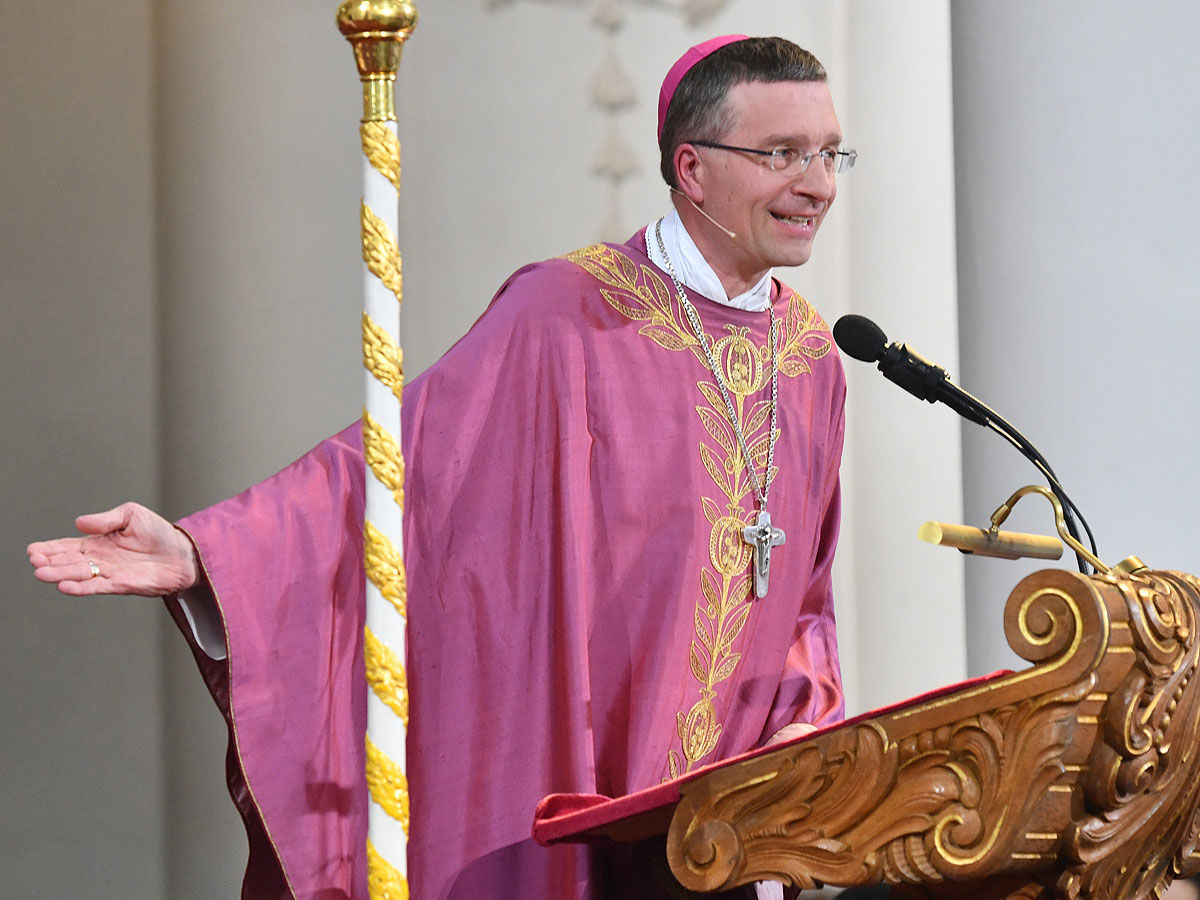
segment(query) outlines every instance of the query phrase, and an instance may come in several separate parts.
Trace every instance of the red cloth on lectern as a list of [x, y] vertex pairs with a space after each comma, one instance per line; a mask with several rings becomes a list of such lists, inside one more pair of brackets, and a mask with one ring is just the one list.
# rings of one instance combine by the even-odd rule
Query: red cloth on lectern
[[[624, 794], [754, 746], [791, 721], [829, 722], [843, 714], [829, 577], [839, 518], [837, 470], [842, 446], [844, 379], [826, 326], [804, 299], [776, 285], [774, 307], [780, 320], [778, 440], [769, 509], [788, 541], [773, 551], [769, 596], [750, 600], [749, 553], [739, 531], [758, 511], [727, 414], [665, 274], [648, 262], [641, 232], [625, 245], [602, 245], [522, 269], [510, 278], [469, 333], [404, 392], [405, 548], [409, 577], [408, 669], [412, 697], [407, 769], [411, 788], [410, 884], [414, 898], [600, 897], [616, 884], [600, 849], [536, 846], [529, 837], [534, 807], [549, 792]], [[231, 726], [231, 788], [253, 837], [248, 883], [270, 884], [274, 853], [299, 897], [366, 897], [364, 752], [363, 595], [360, 525], [363, 497], [361, 443], [356, 424], [257, 487], [179, 523], [194, 539], [225, 622], [228, 663], [201, 658], [201, 667]], [[762, 473], [767, 447], [770, 360], [766, 317], [695, 298]]]

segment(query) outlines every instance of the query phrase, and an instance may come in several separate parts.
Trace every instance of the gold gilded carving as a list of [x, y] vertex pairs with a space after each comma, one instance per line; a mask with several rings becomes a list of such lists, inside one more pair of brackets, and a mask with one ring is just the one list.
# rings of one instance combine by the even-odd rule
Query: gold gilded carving
[[364, 521], [364, 566], [368, 578], [391, 604], [401, 616], [406, 616], [406, 579], [402, 555], [388, 537], [369, 521]]
[[[1197, 608], [1190, 600], [1198, 583], [1178, 574], [1145, 572], [1112, 581], [1126, 603], [1130, 637], [1137, 660], [1112, 690], [1102, 712], [1102, 738], [1093, 749], [1083, 786], [1089, 814], [1071, 825], [1065, 855], [1076, 863], [1063, 874], [1058, 888], [1068, 898], [1098, 896], [1127, 897], [1153, 896], [1164, 875], [1174, 876], [1184, 871], [1196, 842], [1196, 811], [1200, 803], [1200, 780], [1196, 758], [1200, 743], [1200, 704], [1193, 684], [1200, 648], [1196, 640]], [[1128, 866], [1128, 846], [1155, 850], [1137, 866]]]
[[364, 628], [364, 655], [367, 681], [375, 695], [399, 717], [407, 728], [408, 722], [408, 693], [405, 668], [401, 657], [376, 636], [368, 626]]
[[1200, 662], [1196, 631], [1200, 581], [1179, 573], [1147, 572], [1087, 577], [1066, 571], [1047, 571], [1025, 578], [1009, 599], [1004, 625], [1015, 650], [1036, 665], [1027, 670], [839, 729], [685, 782], [668, 838], [668, 858], [676, 878], [689, 890], [716, 890], [771, 877], [808, 889], [820, 882], [845, 885], [884, 881], [904, 887], [902, 896], [1116, 900], [1159, 897], [1171, 878], [1200, 871], [1200, 688], [1194, 676]]
[[409, 829], [409, 799], [407, 779], [399, 765], [381, 750], [367, 736], [366, 741], [366, 778], [371, 797], [389, 816], [400, 822], [407, 836]]
[[398, 441], [364, 408], [362, 416], [362, 428], [365, 462], [377, 480], [392, 493], [397, 505], [403, 508], [404, 498], [404, 462]]
[[369, 894], [372, 900], [408, 900], [409, 892], [406, 880], [401, 872], [379, 854], [372, 842], [368, 838], [367, 845]]
[[365, 311], [362, 318], [363, 360], [365, 368], [380, 382], [391, 389], [397, 399], [402, 399], [403, 378], [403, 356], [402, 349], [385, 330], [376, 323]]
[[[715, 749], [723, 729], [717, 712], [718, 686], [732, 676], [743, 655], [735, 647], [751, 611], [750, 547], [742, 538], [743, 529], [755, 519], [753, 484], [716, 381], [704, 379], [696, 384], [703, 403], [695, 408], [708, 439], [698, 443], [699, 458], [721, 494], [721, 498], [700, 497], [703, 512], [710, 524], [709, 567], [701, 569], [693, 635], [687, 658], [700, 695], [688, 708], [675, 714], [679, 747], [668, 751], [667, 770], [670, 778], [691, 770]], [[638, 332], [669, 351], [690, 350], [707, 372], [706, 359], [679, 301], [653, 268], [637, 262], [609, 245], [597, 244], [565, 256], [601, 282], [603, 299], [622, 316], [642, 324]], [[771, 377], [771, 347], [753, 342], [749, 328], [726, 325], [726, 333], [715, 340], [705, 334], [729, 390], [756, 472], [765, 469], [770, 441], [770, 398], [750, 399], [765, 392]], [[792, 294], [780, 325], [780, 375], [795, 377], [811, 371], [809, 362], [830, 352], [829, 336], [821, 319], [803, 299]]]
[[390, 182], [398, 192], [400, 188], [401, 160], [401, 150], [399, 140], [392, 128], [381, 122], [368, 122], [360, 124], [360, 136], [363, 153], [374, 168]]
[[386, 223], [381, 219], [363, 202], [361, 208], [362, 242], [363, 259], [369, 269], [395, 296], [399, 303], [402, 298], [402, 265], [397, 240]]
[[394, 86], [404, 43], [416, 25], [417, 13], [415, 5], [407, 0], [345, 0], [338, 8], [336, 17], [338, 28], [351, 44], [363, 89], [363, 121], [395, 121]]

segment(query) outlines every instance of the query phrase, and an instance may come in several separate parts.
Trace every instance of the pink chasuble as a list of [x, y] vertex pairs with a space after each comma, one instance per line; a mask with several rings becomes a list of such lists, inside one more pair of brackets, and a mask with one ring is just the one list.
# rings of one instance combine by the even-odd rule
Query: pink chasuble
[[[843, 714], [829, 573], [838, 529], [844, 378], [828, 330], [811, 305], [780, 285], [773, 303], [780, 322], [778, 439], [769, 510], [788, 540], [773, 550], [769, 596], [752, 600], [751, 555], [741, 533], [758, 509], [723, 401], [665, 274], [647, 260], [641, 232], [624, 245], [599, 245], [522, 269], [508, 280], [470, 332], [404, 392], [410, 703], [408, 774], [411, 789], [410, 884], [413, 898], [660, 897], [656, 876], [623, 847], [535, 846], [529, 834], [537, 801], [552, 791], [622, 795], [759, 745], [790, 721], [829, 723]], [[196, 658], [230, 728], [229, 785], [251, 835], [245, 897], [366, 898], [364, 746], [366, 703], [362, 649], [364, 590], [360, 528], [363, 500], [361, 440], [356, 423], [262, 484], [179, 523], [195, 541], [223, 618], [229, 659]], [[767, 315], [729, 308], [693, 295], [761, 475], [768, 445], [770, 372]]]

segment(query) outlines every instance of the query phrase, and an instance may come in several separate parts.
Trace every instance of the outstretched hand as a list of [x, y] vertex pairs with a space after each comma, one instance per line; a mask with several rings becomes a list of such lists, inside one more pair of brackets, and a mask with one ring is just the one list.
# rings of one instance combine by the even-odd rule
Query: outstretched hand
[[195, 586], [199, 579], [199, 567], [194, 548], [185, 534], [159, 515], [136, 503], [128, 502], [110, 510], [78, 517], [74, 523], [83, 536], [31, 543], [26, 550], [38, 580], [57, 585], [62, 593], [74, 596], [101, 594], [130, 594], [146, 596], [159, 596]]

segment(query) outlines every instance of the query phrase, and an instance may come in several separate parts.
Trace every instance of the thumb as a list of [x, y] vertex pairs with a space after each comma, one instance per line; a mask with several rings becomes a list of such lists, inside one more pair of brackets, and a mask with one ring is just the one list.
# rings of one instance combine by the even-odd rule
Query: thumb
[[130, 503], [124, 503], [114, 508], [101, 512], [82, 515], [76, 518], [75, 523], [77, 530], [85, 534], [94, 535], [104, 535], [123, 529], [130, 523], [136, 504]]

